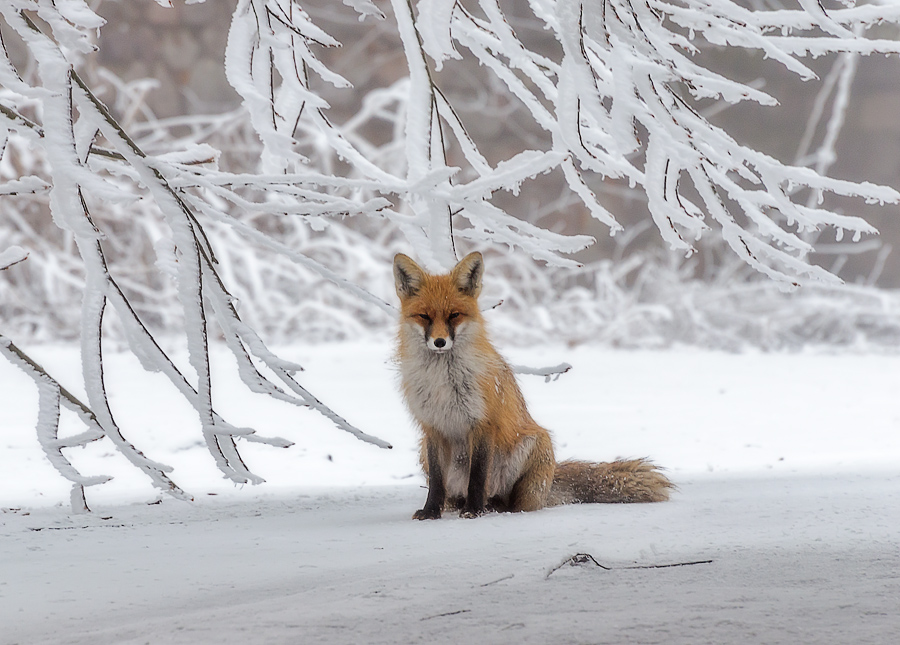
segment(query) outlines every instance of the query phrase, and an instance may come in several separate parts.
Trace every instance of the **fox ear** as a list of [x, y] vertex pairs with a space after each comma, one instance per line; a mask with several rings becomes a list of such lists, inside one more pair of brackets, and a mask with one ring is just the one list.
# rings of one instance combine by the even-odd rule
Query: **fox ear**
[[480, 294], [482, 287], [482, 279], [484, 271], [484, 262], [481, 252], [473, 252], [461, 260], [451, 272], [451, 278], [460, 292], [467, 296], [476, 297]]
[[395, 288], [398, 296], [403, 299], [413, 296], [416, 294], [421, 286], [424, 276], [423, 270], [410, 258], [403, 254], [397, 254], [394, 258], [393, 267], [393, 271], [395, 282]]

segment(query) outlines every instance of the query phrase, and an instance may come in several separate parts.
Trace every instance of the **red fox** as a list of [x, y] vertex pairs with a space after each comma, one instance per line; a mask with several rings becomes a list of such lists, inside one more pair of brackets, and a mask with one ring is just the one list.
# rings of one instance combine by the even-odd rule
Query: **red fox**
[[439, 519], [445, 507], [459, 509], [461, 517], [476, 517], [487, 509], [499, 511], [531, 511], [558, 504], [605, 502], [653, 502], [667, 500], [672, 484], [651, 462], [641, 459], [596, 463], [573, 461], [556, 463], [550, 433], [531, 418], [512, 370], [490, 342], [477, 300], [482, 288], [484, 265], [481, 253], [470, 253], [446, 275], [429, 275], [405, 254], [395, 255], [393, 266], [396, 290], [401, 302], [398, 359], [405, 402], [422, 431], [420, 458], [429, 485], [425, 506], [414, 513], [413, 520]]

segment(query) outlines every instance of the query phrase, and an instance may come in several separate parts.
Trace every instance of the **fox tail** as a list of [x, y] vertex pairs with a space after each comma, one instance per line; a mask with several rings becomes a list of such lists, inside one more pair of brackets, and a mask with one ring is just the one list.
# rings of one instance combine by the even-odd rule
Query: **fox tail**
[[645, 459], [620, 460], [598, 463], [573, 460], [565, 461], [557, 464], [548, 505], [587, 503], [640, 503], [665, 501], [669, 499], [670, 491], [675, 487], [656, 465]]

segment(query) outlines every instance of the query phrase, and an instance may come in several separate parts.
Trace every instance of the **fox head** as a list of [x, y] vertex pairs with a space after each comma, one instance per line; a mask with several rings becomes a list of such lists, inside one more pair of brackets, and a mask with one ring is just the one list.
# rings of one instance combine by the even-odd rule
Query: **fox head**
[[481, 293], [484, 264], [482, 254], [474, 251], [461, 260], [448, 274], [438, 275], [428, 274], [405, 254], [395, 255], [393, 266], [396, 290], [401, 302], [401, 331], [414, 342], [416, 338], [429, 350], [437, 354], [450, 352], [457, 343], [462, 342], [473, 332], [482, 328], [483, 322], [476, 298]]

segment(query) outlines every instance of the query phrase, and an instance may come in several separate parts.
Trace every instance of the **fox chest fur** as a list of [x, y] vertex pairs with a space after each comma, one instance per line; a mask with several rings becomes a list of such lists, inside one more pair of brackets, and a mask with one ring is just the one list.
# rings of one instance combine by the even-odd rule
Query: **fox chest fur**
[[486, 496], [507, 495], [520, 475], [521, 470], [535, 443], [535, 437], [517, 433], [512, 441], [498, 441], [495, 415], [490, 413], [498, 398], [503, 398], [502, 378], [490, 374], [500, 374], [505, 366], [492, 364], [491, 357], [457, 342], [454, 346], [455, 354], [436, 355], [427, 348], [423, 351], [413, 344], [401, 359], [402, 384], [406, 402], [412, 414], [424, 429], [426, 445], [430, 432], [441, 438], [431, 446], [442, 446], [441, 471], [446, 494], [452, 498], [466, 498], [469, 481], [473, 447], [476, 434], [484, 438], [486, 433], [490, 435], [486, 448], [490, 455], [484, 488]]
[[468, 434], [485, 416], [485, 397], [478, 377], [485, 372], [484, 359], [470, 352], [460, 351], [453, 354], [437, 354], [425, 347], [424, 343], [413, 337], [421, 334], [420, 327], [414, 325], [405, 325], [400, 334], [411, 338], [401, 339], [401, 354], [400, 367], [403, 392], [411, 413], [423, 426], [444, 436], [447, 440], [456, 441], [464, 440]]

